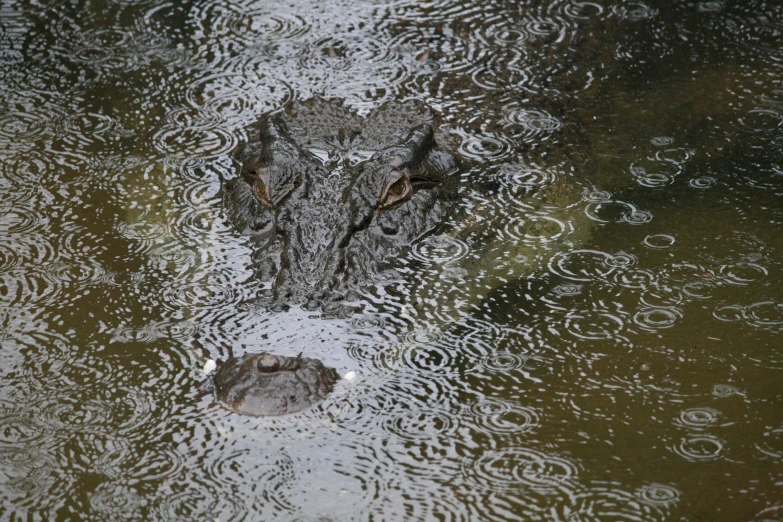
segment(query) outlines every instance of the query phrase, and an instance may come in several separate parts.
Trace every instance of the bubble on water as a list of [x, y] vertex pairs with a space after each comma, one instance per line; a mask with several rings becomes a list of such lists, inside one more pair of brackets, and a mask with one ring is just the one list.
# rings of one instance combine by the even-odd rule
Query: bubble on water
[[440, 235], [428, 236], [414, 245], [411, 252], [412, 257], [421, 261], [439, 264], [443, 264], [463, 258], [468, 253], [469, 249], [468, 245], [463, 241], [448, 235]]
[[609, 191], [596, 190], [584, 192], [583, 198], [586, 202], [591, 203], [601, 203], [610, 202], [613, 196]]
[[699, 189], [706, 189], [710, 188], [716, 184], [717, 182], [716, 178], [709, 176], [702, 176], [689, 180], [689, 185], [694, 188]]
[[718, 12], [724, 9], [725, 5], [724, 1], [720, 0], [709, 0], [697, 3], [697, 10], [701, 12]]
[[687, 437], [682, 439], [679, 444], [670, 449], [676, 454], [690, 461], [695, 462], [720, 459], [723, 456], [724, 444], [722, 440], [712, 435], [705, 434]]
[[654, 172], [650, 173], [645, 171], [641, 172], [636, 171], [635, 175], [636, 181], [642, 186], [650, 188], [656, 188], [665, 186], [673, 183], [674, 177], [668, 173], [662, 172]]
[[622, 220], [623, 221], [630, 224], [635, 225], [645, 224], [651, 221], [653, 217], [652, 213], [647, 211], [634, 209], [627, 213], [623, 215]]
[[564, 297], [568, 297], [577, 295], [582, 293], [584, 286], [580, 284], [561, 284], [555, 287], [552, 292], [556, 295]]
[[496, 451], [488, 451], [471, 463], [467, 472], [473, 480], [483, 487], [487, 487], [494, 490], [502, 491], [524, 487], [540, 493], [551, 493], [557, 490], [559, 486], [569, 482], [577, 477], [579, 469], [576, 463], [566, 458], [541, 452], [533, 449], [521, 448]]
[[739, 394], [738, 390], [733, 386], [725, 384], [715, 384], [712, 389], [712, 395], [723, 398], [738, 394]]
[[650, 140], [651, 144], [655, 145], [656, 146], [666, 146], [671, 144], [674, 142], [674, 138], [665, 136], [657, 136], [659, 137], [655, 137]]
[[682, 317], [682, 313], [677, 308], [651, 308], [639, 311], [635, 314], [633, 319], [636, 324], [646, 330], [651, 331], [670, 328]]
[[643, 241], [643, 244], [649, 248], [658, 249], [664, 249], [669, 248], [674, 245], [676, 241], [675, 237], [665, 234], [655, 234], [647, 236]]
[[657, 14], [656, 10], [642, 2], [629, 1], [631, 2], [625, 2], [621, 5], [613, 6], [612, 11], [614, 14], [621, 18], [632, 21], [641, 21], [649, 19], [653, 17]]
[[676, 421], [676, 423], [683, 427], [697, 429], [701, 429], [713, 425], [717, 420], [720, 414], [717, 410], [707, 407], [696, 407], [681, 411]]
[[677, 488], [669, 485], [653, 483], [645, 486], [636, 491], [636, 496], [641, 500], [646, 503], [659, 506], [667, 506], [675, 503], [679, 500], [680, 492]]

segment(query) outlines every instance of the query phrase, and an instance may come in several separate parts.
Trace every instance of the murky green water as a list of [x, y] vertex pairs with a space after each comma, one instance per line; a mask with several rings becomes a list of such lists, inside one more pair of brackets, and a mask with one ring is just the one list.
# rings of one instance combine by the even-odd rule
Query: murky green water
[[[783, 6], [778, 2], [476, 2], [418, 1], [167, 2], [118, 0], [46, 3], [3, 0], [0, 14], [0, 520], [783, 520], [783, 298], [781, 268], [783, 205]], [[348, 319], [329, 319], [298, 309], [273, 314], [251, 303], [264, 285], [250, 278], [248, 243], [231, 229], [221, 211], [220, 181], [235, 175], [231, 155], [259, 114], [316, 94], [340, 98], [361, 111], [390, 99], [421, 98], [442, 114], [468, 166], [463, 185], [463, 214], [447, 234], [422, 239], [389, 277], [366, 289], [364, 310]], [[322, 407], [301, 414], [261, 419], [239, 416], [214, 403], [201, 369], [206, 359], [263, 351], [313, 357], [359, 378], [342, 382]]]

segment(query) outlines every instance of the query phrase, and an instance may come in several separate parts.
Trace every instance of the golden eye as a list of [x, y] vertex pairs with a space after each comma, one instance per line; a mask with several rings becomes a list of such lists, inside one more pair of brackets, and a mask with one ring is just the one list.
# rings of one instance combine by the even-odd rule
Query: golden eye
[[266, 202], [267, 196], [266, 187], [263, 181], [259, 179], [255, 182], [254, 186], [254, 190], [258, 198]]
[[387, 192], [388, 196], [394, 196], [399, 197], [404, 195], [407, 189], [407, 187], [405, 182], [405, 178], [401, 178], [390, 186]]
[[407, 175], [403, 174], [397, 173], [397, 179], [386, 188], [381, 198], [379, 207], [382, 208], [387, 207], [404, 200], [408, 199], [413, 194], [413, 189], [410, 180]]

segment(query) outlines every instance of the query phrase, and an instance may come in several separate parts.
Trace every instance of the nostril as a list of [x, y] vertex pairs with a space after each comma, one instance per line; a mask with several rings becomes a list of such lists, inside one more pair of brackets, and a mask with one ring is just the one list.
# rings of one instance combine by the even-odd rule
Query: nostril
[[389, 235], [397, 235], [399, 231], [399, 227], [395, 224], [391, 223], [385, 223], [381, 224], [381, 230], [382, 230], [384, 234]]
[[250, 226], [251, 229], [256, 232], [268, 230], [270, 227], [271, 220], [269, 218], [259, 217], [254, 220]]

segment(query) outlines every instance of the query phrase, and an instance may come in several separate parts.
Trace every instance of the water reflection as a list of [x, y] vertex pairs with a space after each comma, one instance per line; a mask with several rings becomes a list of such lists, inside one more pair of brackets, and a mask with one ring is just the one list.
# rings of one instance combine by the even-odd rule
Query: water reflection
[[[163, 3], [156, 0], [45, 4], [16, 0], [0, 5], [0, 372], [0, 512], [10, 519], [184, 520], [436, 519], [453, 520], [772, 520], [780, 517], [782, 430], [776, 404], [783, 358], [778, 339], [783, 321], [780, 283], [783, 93], [780, 85], [783, 8], [771, 2], [520, 2], [376, 1]], [[272, 313], [256, 300], [269, 285], [253, 278], [250, 247], [222, 214], [221, 179], [235, 175], [231, 154], [258, 116], [314, 94], [337, 97], [363, 113], [388, 100], [421, 99], [441, 114], [452, 147], [465, 161], [459, 210], [443, 228], [422, 237], [399, 262], [376, 273], [355, 298], [361, 309], [349, 319], [299, 309]], [[312, 410], [271, 420], [236, 416], [212, 401], [203, 361], [271, 349], [283, 355], [314, 357], [356, 378], [341, 381], [327, 401]]]

